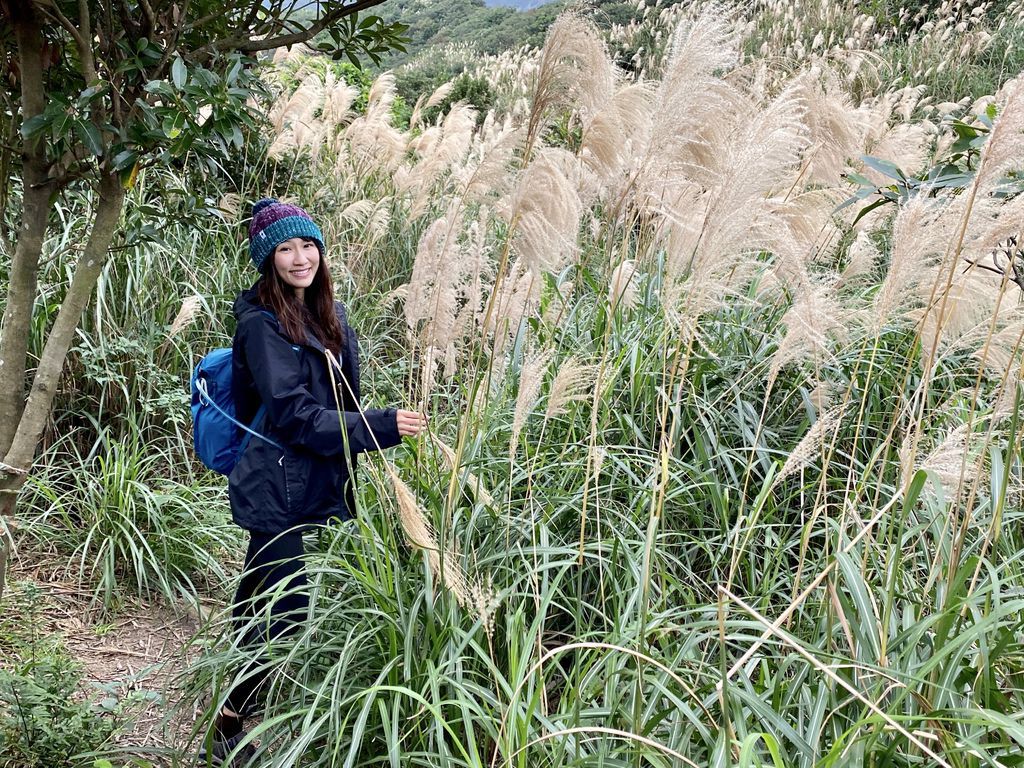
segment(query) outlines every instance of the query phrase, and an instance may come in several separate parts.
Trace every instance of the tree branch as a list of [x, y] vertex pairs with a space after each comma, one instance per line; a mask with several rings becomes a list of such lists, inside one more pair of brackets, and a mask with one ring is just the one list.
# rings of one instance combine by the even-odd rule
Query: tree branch
[[82, 64], [82, 72], [88, 87], [97, 79], [97, 75], [92, 47], [93, 34], [91, 30], [91, 22], [88, 5], [88, 0], [79, 0], [79, 11], [80, 43], [78, 43], [80, 57]]
[[[160, 77], [168, 63], [170, 58], [175, 52], [182, 29], [180, 25], [175, 24], [160, 61], [153, 74], [157, 77]], [[191, 0], [185, 0], [181, 14], [181, 18], [186, 18]]]
[[158, 26], [155, 14], [148, 0], [140, 0], [140, 5], [142, 8], [147, 21], [148, 27], [146, 36], [152, 38]]
[[250, 53], [303, 43], [307, 41], [342, 18], [382, 3], [386, 0], [357, 0], [351, 4], [337, 9], [327, 14], [319, 21], [307, 28], [298, 32], [260, 40], [255, 40], [248, 37], [235, 37], [213, 42], [204, 48], [213, 51], [235, 50], [244, 53]]
[[[92, 63], [91, 48], [86, 44], [86, 39], [78, 28], [61, 11], [52, 0], [36, 0], [37, 5], [45, 12], [52, 16], [72, 37], [79, 52], [84, 72], [88, 63], [88, 67], [93, 75], [92, 79], [95, 79], [95, 71]], [[87, 78], [87, 82], [91, 82], [91, 79]], [[88, 14], [88, 8], [85, 13]]]
[[[121, 21], [125, 29], [133, 38], [137, 38], [141, 36], [141, 31], [139, 25], [135, 23], [132, 17], [132, 13], [127, 4], [127, 0], [120, 0], [119, 4]], [[111, 5], [113, 5], [113, 0], [111, 0]]]

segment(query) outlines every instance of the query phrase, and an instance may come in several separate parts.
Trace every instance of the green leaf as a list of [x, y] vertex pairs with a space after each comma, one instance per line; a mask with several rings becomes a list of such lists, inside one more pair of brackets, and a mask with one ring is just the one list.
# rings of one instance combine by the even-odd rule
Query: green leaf
[[49, 121], [49, 117], [44, 113], [34, 116], [23, 123], [20, 131], [23, 138], [29, 139], [34, 137], [44, 130]]
[[113, 160], [113, 169], [118, 171], [130, 168], [135, 164], [138, 156], [136, 151], [126, 149], [115, 154]]
[[243, 66], [242, 60], [240, 58], [235, 60], [225, 77], [226, 82], [230, 85], [232, 85], [237, 81], [238, 77], [242, 70]]
[[860, 210], [851, 225], [856, 225], [862, 218], [875, 209], [892, 201], [890, 199], [883, 197]]
[[905, 174], [892, 162], [879, 158], [868, 155], [862, 155], [861, 158], [865, 165], [882, 174], [889, 178], [902, 181], [906, 180]]
[[86, 120], [82, 120], [75, 123], [75, 133], [89, 151], [96, 157], [103, 156], [105, 148], [103, 142], [101, 133], [96, 125]]
[[181, 89], [183, 85], [187, 82], [188, 74], [185, 62], [180, 57], [176, 57], [172, 65], [171, 72], [173, 82], [176, 88]]

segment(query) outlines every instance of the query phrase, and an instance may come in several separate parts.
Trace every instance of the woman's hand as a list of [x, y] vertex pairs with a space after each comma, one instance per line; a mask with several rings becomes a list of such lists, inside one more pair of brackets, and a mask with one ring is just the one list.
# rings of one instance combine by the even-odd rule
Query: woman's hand
[[408, 410], [398, 409], [396, 415], [398, 431], [400, 436], [417, 436], [421, 430], [425, 429], [427, 421], [424, 415], [418, 412]]

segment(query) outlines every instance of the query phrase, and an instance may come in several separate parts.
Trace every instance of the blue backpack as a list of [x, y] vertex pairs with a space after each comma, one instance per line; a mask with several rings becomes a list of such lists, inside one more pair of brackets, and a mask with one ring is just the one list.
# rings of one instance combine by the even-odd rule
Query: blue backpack
[[[191, 377], [191, 406], [195, 452], [206, 467], [221, 474], [228, 475], [237, 463], [252, 435], [260, 438], [280, 449], [280, 445], [236, 420], [235, 406], [232, 390], [232, 348], [219, 348], [213, 350], [200, 360]], [[261, 404], [252, 422], [252, 426], [258, 425], [266, 410], [266, 406]]]

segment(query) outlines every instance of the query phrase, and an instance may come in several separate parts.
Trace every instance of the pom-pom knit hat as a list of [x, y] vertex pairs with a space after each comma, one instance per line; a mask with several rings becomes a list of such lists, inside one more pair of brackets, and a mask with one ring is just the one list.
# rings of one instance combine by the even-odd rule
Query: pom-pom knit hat
[[280, 202], [274, 198], [264, 198], [253, 204], [249, 232], [249, 246], [250, 256], [257, 269], [262, 272], [268, 256], [273, 253], [277, 245], [286, 240], [296, 237], [310, 238], [315, 241], [322, 257], [325, 251], [325, 247], [321, 230], [307, 213], [300, 207]]

